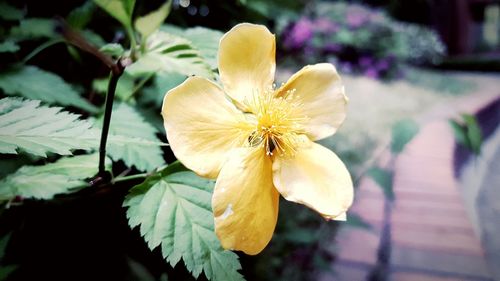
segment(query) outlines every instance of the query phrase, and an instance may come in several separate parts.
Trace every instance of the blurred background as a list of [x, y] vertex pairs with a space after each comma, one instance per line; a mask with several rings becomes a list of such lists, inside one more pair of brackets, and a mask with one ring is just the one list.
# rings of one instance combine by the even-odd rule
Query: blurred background
[[[373, 0], [359, 1], [281, 0], [174, 0], [171, 13], [165, 22], [182, 27], [204, 26], [225, 32], [238, 22], [264, 23], [277, 37], [277, 82], [281, 83], [305, 65], [323, 62], [334, 63], [342, 77], [350, 103], [346, 122], [335, 136], [320, 141], [340, 156], [351, 171], [356, 187], [354, 204], [346, 222], [327, 222], [308, 209], [282, 200], [277, 230], [268, 248], [257, 256], [240, 255], [244, 276], [249, 280], [434, 280], [500, 280], [500, 47], [500, 0]], [[120, 198], [106, 197], [93, 202], [93, 206], [75, 204], [68, 208], [53, 205], [33, 214], [28, 208], [22, 213], [11, 214], [2, 220], [3, 226], [10, 225], [22, 218], [23, 226], [17, 226], [18, 233], [5, 251], [4, 261], [20, 265], [20, 272], [10, 275], [13, 280], [56, 278], [59, 271], [83, 272], [96, 272], [96, 276], [111, 276], [107, 280], [165, 280], [165, 271], [171, 280], [192, 280], [182, 266], [170, 269], [158, 251], [150, 253], [137, 231], [129, 231]], [[45, 50], [45, 55], [34, 58], [32, 62], [58, 73], [65, 73], [65, 80], [93, 82], [97, 61], [88, 61], [86, 65], [69, 63], [72, 54], [62, 47]], [[49, 7], [45, 1], [9, 1], [32, 18], [63, 17], [86, 1], [68, 1]], [[126, 40], [120, 24], [96, 8], [89, 27], [108, 42]], [[137, 13], [143, 14], [161, 5], [163, 1], [137, 1]], [[163, 93], [181, 82], [178, 78], [162, 85], [159, 90]], [[23, 47], [36, 47], [39, 42], [26, 42]], [[60, 55], [59, 61], [47, 60], [52, 55]], [[13, 58], [2, 57], [1, 67]], [[2, 35], [8, 28], [2, 26]]]

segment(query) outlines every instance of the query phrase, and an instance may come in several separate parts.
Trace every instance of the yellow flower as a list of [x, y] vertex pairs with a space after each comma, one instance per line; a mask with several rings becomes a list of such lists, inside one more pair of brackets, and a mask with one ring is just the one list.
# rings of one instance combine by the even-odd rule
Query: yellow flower
[[277, 220], [279, 193], [287, 200], [307, 205], [328, 219], [345, 220], [345, 213], [352, 203], [353, 189], [350, 175], [342, 161], [331, 150], [312, 142], [333, 135], [345, 119], [347, 99], [339, 77], [333, 65], [325, 63], [307, 66], [292, 76], [287, 82], [276, 90], [273, 86], [275, 67], [275, 38], [265, 26], [244, 23], [236, 26], [221, 39], [218, 57], [220, 77], [224, 90], [209, 80], [193, 76], [166, 94], [163, 104], [162, 113], [169, 143], [175, 155], [186, 167], [205, 177], [217, 178], [212, 200], [216, 232], [224, 248], [243, 251], [248, 254], [256, 254], [263, 250], [272, 237]]

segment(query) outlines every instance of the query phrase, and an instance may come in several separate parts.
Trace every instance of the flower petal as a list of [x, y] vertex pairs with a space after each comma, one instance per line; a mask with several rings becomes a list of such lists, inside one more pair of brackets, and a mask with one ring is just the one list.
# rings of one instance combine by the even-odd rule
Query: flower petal
[[227, 32], [220, 41], [220, 46], [218, 56], [218, 61], [220, 77], [225, 90], [231, 97], [242, 105], [246, 97], [250, 97], [254, 94], [270, 89], [274, 80], [275, 66], [275, 37], [265, 26], [245, 23], [234, 26], [229, 32]]
[[262, 251], [272, 238], [277, 219], [279, 194], [274, 187], [272, 181], [272, 164], [270, 158], [265, 155], [264, 148], [241, 148], [234, 150], [228, 161], [223, 167], [217, 180], [212, 200], [212, 206], [215, 218], [215, 227], [216, 233], [225, 249], [241, 250], [247, 254], [254, 255]]
[[353, 197], [353, 184], [349, 173], [342, 161], [330, 150], [318, 144], [311, 142], [309, 146], [303, 147], [292, 157], [276, 155], [273, 161], [273, 181], [276, 188], [285, 199], [305, 205], [313, 209], [328, 219], [332, 219], [345, 220], [345, 213], [352, 203]]
[[170, 91], [166, 94], [163, 102], [162, 113], [165, 128], [170, 146], [178, 160], [182, 162], [185, 166], [202, 176], [213, 178], [217, 177], [228, 152], [233, 148], [242, 145], [248, 137], [247, 125], [244, 120], [244, 115], [226, 99], [223, 91], [215, 84], [207, 79], [193, 76], [188, 78], [185, 82]]
[[306, 117], [305, 129], [309, 137], [313, 140], [318, 140], [333, 135], [343, 122], [346, 115], [346, 107], [348, 99], [345, 95], [341, 80], [334, 66], [328, 63], [319, 63], [321, 64], [310, 65], [303, 68], [292, 76], [285, 85], [278, 89], [277, 96], [284, 95], [289, 91], [295, 90], [293, 99], [301, 105], [297, 107], [297, 115]]

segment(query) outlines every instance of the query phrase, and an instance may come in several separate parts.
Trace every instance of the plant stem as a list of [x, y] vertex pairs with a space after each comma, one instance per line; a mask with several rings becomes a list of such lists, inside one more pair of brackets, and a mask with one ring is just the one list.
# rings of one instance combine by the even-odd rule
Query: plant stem
[[116, 64], [116, 68], [112, 69], [110, 76], [106, 98], [105, 103], [105, 110], [102, 130], [101, 135], [99, 151], [99, 175], [104, 176], [106, 171], [105, 170], [106, 145], [108, 136], [111, 117], [114, 99], [116, 88], [117, 83], [120, 77], [123, 73], [124, 67], [119, 59]]
[[34, 57], [39, 53], [45, 49], [55, 44], [64, 42], [65, 41], [61, 38], [58, 38], [47, 41], [36, 48], [31, 52], [23, 59], [23, 63], [25, 63]]
[[113, 184], [115, 183], [132, 180], [137, 179], [145, 178], [150, 174], [146, 173], [142, 173], [140, 174], [131, 175], [127, 176], [119, 177], [115, 178], [112, 182]]

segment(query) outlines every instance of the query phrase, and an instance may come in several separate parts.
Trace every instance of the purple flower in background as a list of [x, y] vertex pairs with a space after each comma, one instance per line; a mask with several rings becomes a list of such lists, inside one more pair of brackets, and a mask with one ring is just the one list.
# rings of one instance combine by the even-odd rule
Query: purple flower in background
[[388, 58], [384, 58], [378, 61], [376, 66], [379, 71], [387, 71], [389, 69], [390, 63]]
[[364, 56], [359, 59], [359, 63], [362, 68], [367, 68], [373, 65], [374, 61], [372, 57], [368, 56]]
[[342, 46], [340, 44], [334, 43], [326, 43], [323, 47], [323, 51], [327, 53], [338, 53], [342, 50]]
[[345, 62], [341, 64], [340, 67], [342, 71], [342, 72], [347, 73], [351, 73], [353, 72], [353, 68], [351, 63], [349, 62]]
[[365, 9], [359, 6], [349, 6], [346, 13], [346, 21], [349, 26], [353, 28], [357, 28], [361, 26], [368, 21], [368, 19], [369, 15]]
[[302, 18], [294, 24], [289, 33], [285, 39], [284, 44], [286, 46], [295, 49], [299, 49], [303, 47], [307, 41], [311, 39], [313, 34], [313, 24], [308, 18]]
[[324, 18], [319, 18], [314, 21], [314, 27], [318, 32], [325, 33], [330, 33], [335, 32], [339, 30], [339, 26], [335, 23], [330, 20], [331, 19], [326, 18], [322, 17]]
[[374, 68], [367, 68], [369, 69], [365, 70], [364, 74], [368, 77], [375, 79], [376, 79], [380, 76], [379, 75], [378, 71]]

